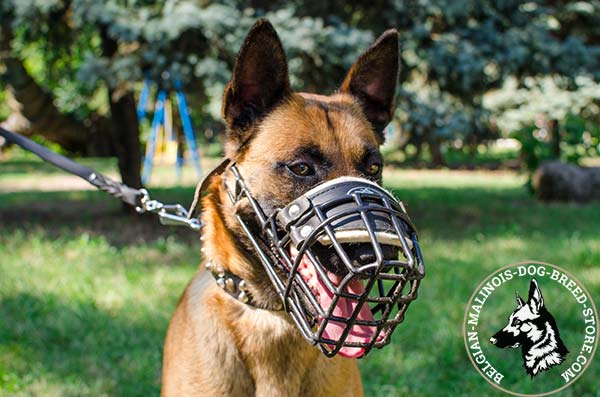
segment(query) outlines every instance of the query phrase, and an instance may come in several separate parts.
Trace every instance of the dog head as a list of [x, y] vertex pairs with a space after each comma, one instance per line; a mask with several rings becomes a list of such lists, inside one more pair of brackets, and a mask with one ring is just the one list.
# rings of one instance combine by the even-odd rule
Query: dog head
[[510, 315], [506, 326], [490, 338], [491, 343], [500, 348], [508, 347], [513, 348], [530, 345], [541, 338], [544, 328], [545, 317], [543, 313], [546, 313], [543, 297], [536, 280], [532, 279], [530, 285], [528, 301], [524, 302], [520, 295], [516, 292], [517, 307]]
[[[318, 184], [342, 176], [357, 176], [381, 182], [382, 159], [379, 149], [384, 140], [383, 129], [391, 119], [398, 74], [398, 33], [394, 30], [386, 31], [353, 65], [337, 92], [329, 96], [293, 92], [290, 86], [285, 53], [276, 32], [268, 21], [262, 20], [255, 24], [244, 41], [234, 68], [232, 78], [225, 90], [223, 101], [223, 115], [227, 124], [225, 155], [235, 161], [249, 189], [268, 216], [276, 209], [285, 205]], [[356, 246], [356, 258], [368, 259], [371, 254], [367, 248]], [[336, 259], [334, 254], [327, 262], [335, 267]], [[229, 226], [235, 231], [235, 222], [230, 218]], [[245, 208], [236, 208], [237, 212], [243, 214]], [[322, 255], [332, 254], [323, 249]]]

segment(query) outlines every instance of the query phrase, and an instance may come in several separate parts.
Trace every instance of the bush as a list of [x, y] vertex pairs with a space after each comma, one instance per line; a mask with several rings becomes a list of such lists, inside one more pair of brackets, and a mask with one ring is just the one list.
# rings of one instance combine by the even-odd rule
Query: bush
[[558, 124], [558, 128], [552, 129], [551, 122], [542, 121], [522, 128], [514, 132], [511, 136], [521, 142], [521, 150], [520, 157], [522, 168], [530, 173], [536, 170], [545, 160], [555, 159], [579, 165], [582, 158], [600, 156], [600, 128], [595, 122], [573, 114], [568, 114], [564, 120]]

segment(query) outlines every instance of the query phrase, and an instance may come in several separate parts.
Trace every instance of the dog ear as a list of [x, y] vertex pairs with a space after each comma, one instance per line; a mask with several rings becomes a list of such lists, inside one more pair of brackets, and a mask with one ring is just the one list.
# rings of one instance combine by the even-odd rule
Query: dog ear
[[531, 281], [530, 285], [528, 301], [528, 305], [530, 306], [531, 311], [535, 314], [539, 313], [540, 308], [544, 306], [543, 297], [541, 291], [538, 286], [537, 282], [534, 277]]
[[398, 78], [399, 66], [398, 33], [394, 28], [385, 32], [377, 39], [373, 45], [362, 54], [351, 68], [341, 86], [340, 91], [357, 97], [361, 102], [365, 115], [383, 141], [383, 130], [392, 118], [394, 109], [394, 100]]
[[291, 92], [288, 73], [286, 56], [279, 38], [271, 23], [265, 19], [260, 19], [253, 26], [249, 32], [240, 50], [233, 70], [232, 78], [224, 90], [222, 112], [228, 127], [227, 140], [238, 149], [248, 138], [249, 128]]
[[519, 291], [515, 291], [516, 298], [517, 304], [517, 309], [518, 309], [524, 306], [526, 304], [520, 296], [518, 292]]

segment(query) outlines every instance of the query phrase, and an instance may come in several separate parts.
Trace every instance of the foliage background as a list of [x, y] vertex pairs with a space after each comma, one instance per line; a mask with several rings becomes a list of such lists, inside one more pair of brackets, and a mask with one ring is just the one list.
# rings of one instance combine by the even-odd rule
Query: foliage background
[[[422, 160], [435, 166], [446, 165], [448, 151], [457, 150], [473, 157], [479, 145], [492, 143], [499, 137], [514, 137], [522, 143], [523, 157], [535, 155], [537, 164], [542, 156], [527, 143], [533, 138], [537, 146], [551, 145], [556, 138], [562, 151], [548, 156], [577, 161], [574, 151], [596, 156], [599, 150], [598, 121], [600, 61], [600, 1], [574, 1], [378, 0], [370, 3], [337, 1], [224, 1], [174, 0], [150, 1], [34, 0], [6, 0], [0, 8], [0, 22], [7, 53], [22, 61], [36, 82], [51, 93], [54, 105], [63, 113], [74, 113], [78, 119], [89, 120], [92, 115], [110, 115], [109, 100], [137, 89], [146, 75], [163, 88], [172, 86], [174, 79], [182, 79], [191, 101], [197, 127], [222, 130], [219, 116], [221, 95], [243, 37], [257, 17], [267, 17], [276, 26], [288, 54], [293, 86], [310, 92], [334, 90], [357, 55], [368, 46], [377, 35], [392, 26], [401, 32], [402, 70], [392, 147], [403, 152], [403, 160]], [[555, 118], [559, 127], [542, 136], [532, 136], [533, 130], [543, 130]], [[116, 51], [107, 53], [103, 48], [108, 40], [116, 42]], [[140, 135], [136, 124], [132, 122], [129, 134]], [[11, 75], [4, 74], [4, 84], [11, 85]]]

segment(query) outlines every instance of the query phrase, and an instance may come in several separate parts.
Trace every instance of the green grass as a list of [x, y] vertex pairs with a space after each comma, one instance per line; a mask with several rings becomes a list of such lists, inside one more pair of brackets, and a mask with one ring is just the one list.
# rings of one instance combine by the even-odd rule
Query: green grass
[[[95, 191], [54, 191], [46, 184], [46, 192], [23, 188], [29, 183], [45, 184], [52, 172], [29, 158], [0, 163], [0, 396], [151, 396], [159, 393], [162, 346], [167, 325], [178, 298], [201, 260], [197, 236], [184, 230], [161, 227], [153, 217], [123, 218], [118, 203]], [[408, 311], [406, 322], [398, 328], [389, 347], [373, 352], [360, 363], [367, 396], [501, 396], [476, 373], [465, 352], [461, 334], [461, 324], [466, 303], [477, 284], [497, 267], [529, 258], [554, 263], [576, 274], [600, 304], [600, 205], [538, 204], [523, 189], [524, 178], [514, 174], [446, 171], [395, 171], [387, 172], [384, 182], [405, 202], [418, 229], [428, 271], [418, 299]], [[563, 396], [598, 396], [599, 367], [597, 358], [584, 375]], [[166, 201], [189, 203], [193, 193], [193, 186], [150, 189], [154, 195]], [[114, 163], [92, 160], [103, 171], [112, 172]], [[20, 181], [19, 191], [7, 192], [16, 180]]]

